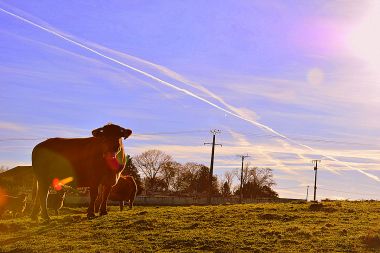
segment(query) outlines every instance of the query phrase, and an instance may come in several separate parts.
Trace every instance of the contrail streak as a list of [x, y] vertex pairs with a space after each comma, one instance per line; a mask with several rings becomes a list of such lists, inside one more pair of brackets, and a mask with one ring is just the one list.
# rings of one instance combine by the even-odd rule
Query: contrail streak
[[47, 28], [37, 24], [27, 19], [17, 15], [2, 8], [0, 8], [0, 12], [1, 11], [13, 17], [31, 25], [56, 36], [77, 46], [87, 50], [93, 53], [110, 61], [118, 64], [129, 69], [141, 74], [166, 86], [190, 96], [212, 106], [213, 107], [228, 114], [247, 122], [264, 130], [272, 133], [290, 142], [303, 147], [312, 151], [320, 154], [324, 157], [332, 160], [361, 173], [377, 181], [380, 181], [380, 178], [376, 176], [366, 172], [360, 169], [355, 168], [344, 162], [340, 161], [335, 158], [321, 153], [317, 151], [311, 147], [294, 141], [286, 136], [265, 125], [253, 120], [244, 117], [238, 114], [224, 108], [195, 94], [192, 92], [174, 85], [159, 78], [146, 72], [131, 66], [106, 55], [94, 49], [89, 47], [84, 44], [71, 39], [59, 33]]
[[87, 50], [95, 54], [127, 68], [139, 73], [171, 88], [181, 92], [199, 100], [212, 106], [226, 113], [243, 120], [248, 122], [258, 127], [290, 141], [287, 137], [267, 126], [258, 122], [245, 118], [231, 111], [225, 109], [187, 90], [174, 85], [148, 73], [136, 68], [115, 59], [106, 55], [102, 54], [102, 53], [83, 44], [73, 40], [59, 33], [46, 28], [35, 23], [31, 21], [1, 8], [0, 7], [0, 11], [12, 16], [29, 24], [47, 32], [78, 46]]

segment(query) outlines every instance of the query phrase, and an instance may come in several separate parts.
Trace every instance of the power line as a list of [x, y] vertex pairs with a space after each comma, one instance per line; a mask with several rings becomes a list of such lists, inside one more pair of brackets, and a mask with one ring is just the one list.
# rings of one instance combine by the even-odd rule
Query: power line
[[137, 133], [133, 135], [138, 136], [143, 136], [160, 135], [175, 135], [180, 134], [195, 133], [199, 133], [203, 132], [205, 133], [209, 131], [210, 130], [189, 130], [185, 131], [181, 131], [165, 132], [161, 132], [145, 133]]
[[319, 187], [319, 189], [325, 190], [328, 191], [337, 192], [350, 194], [359, 195], [367, 195], [380, 197], [380, 194], [363, 193], [353, 192], [344, 191], [336, 190], [328, 189]]
[[[334, 140], [325, 139], [313, 138], [308, 138], [300, 137], [290, 136], [292, 139], [297, 140], [303, 141], [320, 142], [328, 143], [345, 144], [352, 145], [371, 146], [380, 148], [380, 146], [372, 143], [355, 142], [351, 142]], [[261, 137], [271, 137], [273, 138], [284, 139], [279, 136], [270, 134], [249, 133], [240, 132], [237, 133], [243, 134], [248, 136]]]
[[[356, 195], [360, 195], [364, 196], [368, 195], [369, 196], [373, 196], [380, 197], [380, 194], [366, 193], [355, 192], [345, 191], [329, 189], [321, 187], [318, 187], [318, 189], [327, 191], [343, 193], [351, 194]], [[275, 190], [292, 189], [297, 189], [306, 187], [304, 186], [295, 186], [293, 187], [275, 188]]]
[[293, 189], [300, 188], [304, 188], [304, 186], [298, 186], [294, 187], [289, 187], [279, 188], [275, 188], [276, 190], [281, 189]]
[[[145, 136], [164, 135], [175, 135], [191, 133], [195, 133], [208, 132], [208, 130], [189, 130], [185, 131], [181, 131], [165, 132], [161, 132], [143, 133], [135, 133], [134, 136]], [[1, 143], [2, 142], [11, 141], [26, 141], [43, 140], [51, 138], [54, 138], [52, 137], [38, 137], [34, 138], [0, 138]], [[78, 138], [87, 138], [83, 136], [81, 137], [75, 137]]]
[[[294, 137], [292, 135], [292, 139], [297, 140], [299, 140], [315, 142], [332, 143], [350, 145], [369, 146], [373, 147], [380, 148], [380, 146], [372, 143], [356, 142], [339, 141], [335, 140], [323, 139], [310, 138]], [[133, 135], [138, 136], [143, 136], [166, 135], [177, 135], [191, 133], [205, 133], [209, 131], [210, 130], [205, 130], [199, 129], [201, 130], [189, 130], [181, 131], [163, 132], [141, 133], [136, 133]], [[0, 138], [0, 141], [19, 141], [38, 140], [47, 139], [52, 137], [39, 137], [37, 138]], [[273, 138], [284, 139], [276, 135], [266, 134], [257, 134], [251, 133], [237, 132], [248, 136], [263, 137], [271, 137]]]
[[41, 137], [39, 138], [6, 138], [0, 139], [1, 142], [12, 141], [30, 141], [47, 139], [49, 138]]

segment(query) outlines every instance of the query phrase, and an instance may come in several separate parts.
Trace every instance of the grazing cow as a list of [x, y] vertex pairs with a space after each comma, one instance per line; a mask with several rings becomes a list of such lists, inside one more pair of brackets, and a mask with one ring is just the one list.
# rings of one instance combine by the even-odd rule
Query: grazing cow
[[27, 194], [20, 194], [16, 197], [7, 195], [4, 196], [5, 199], [4, 203], [0, 206], [0, 218], [6, 210], [8, 210], [12, 212], [13, 219], [18, 214], [22, 214], [24, 211], [26, 207], [26, 204]]
[[47, 208], [53, 209], [55, 211], [55, 215], [59, 215], [59, 211], [58, 210], [62, 208], [66, 193], [67, 192], [63, 189], [59, 191], [58, 191], [55, 193], [49, 193], [47, 199]]
[[[109, 197], [109, 200], [114, 201], [119, 201], [120, 209], [120, 211], [122, 211], [124, 206], [124, 201], [128, 201], [129, 203], [129, 208], [132, 209], [134, 200], [135, 200], [136, 195], [137, 191], [137, 185], [133, 177], [131, 176], [121, 176], [117, 184], [112, 187]], [[97, 212], [99, 209], [100, 204], [102, 200], [101, 198], [102, 194], [99, 194], [97, 199], [96, 201], [95, 208]], [[103, 187], [102, 184], [99, 188], [99, 192], [103, 192]]]
[[37, 220], [37, 216], [41, 208], [41, 215], [46, 222], [51, 221], [47, 212], [46, 200], [49, 186], [52, 185], [57, 188], [66, 183], [71, 186], [76, 187], [90, 187], [90, 201], [86, 216], [90, 219], [95, 218], [94, 208], [94, 204], [98, 194], [98, 188], [100, 184], [104, 185], [104, 188], [100, 210], [100, 215], [107, 215], [107, 200], [112, 186], [116, 184], [125, 165], [126, 160], [121, 138], [127, 139], [132, 133], [132, 131], [113, 124], [109, 124], [92, 131], [93, 137], [85, 138], [73, 138], [69, 139], [61, 138], [55, 138], [49, 139], [36, 145], [32, 153], [32, 167], [38, 183], [34, 186], [37, 190], [37, 194], [31, 216], [32, 220]]

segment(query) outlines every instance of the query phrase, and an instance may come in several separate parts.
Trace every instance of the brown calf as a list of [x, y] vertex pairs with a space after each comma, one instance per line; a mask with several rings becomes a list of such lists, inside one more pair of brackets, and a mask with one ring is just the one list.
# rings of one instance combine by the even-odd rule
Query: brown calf
[[55, 193], [49, 193], [47, 199], [47, 208], [52, 209], [54, 210], [56, 215], [60, 214], [59, 213], [58, 210], [62, 208], [65, 197], [66, 191], [62, 189], [62, 190], [59, 191]]
[[26, 204], [27, 194], [20, 194], [16, 197], [7, 195], [4, 196], [5, 200], [3, 204], [0, 207], [0, 218], [6, 210], [12, 212], [13, 219], [18, 214], [22, 214], [24, 211], [26, 207]]
[[[137, 185], [133, 177], [131, 176], [121, 176], [119, 180], [116, 185], [112, 187], [111, 192], [109, 196], [109, 200], [114, 201], [119, 201], [120, 209], [120, 211], [122, 211], [124, 206], [124, 201], [128, 201], [129, 202], [129, 206], [130, 210], [133, 206], [133, 203], [135, 199], [137, 191]], [[97, 211], [101, 201], [102, 200], [98, 198], [95, 205]], [[99, 189], [100, 192], [102, 192], [102, 185]], [[101, 194], [97, 196], [102, 196]]]

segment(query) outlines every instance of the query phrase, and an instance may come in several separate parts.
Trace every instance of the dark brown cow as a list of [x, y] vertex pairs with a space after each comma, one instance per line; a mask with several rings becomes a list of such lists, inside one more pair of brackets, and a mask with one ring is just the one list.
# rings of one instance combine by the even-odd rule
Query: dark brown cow
[[26, 203], [27, 195], [25, 194], [21, 194], [16, 197], [7, 195], [3, 196], [5, 200], [3, 204], [0, 207], [0, 218], [6, 210], [12, 212], [13, 219], [18, 214], [22, 214], [24, 211], [26, 207]]
[[[109, 197], [109, 200], [114, 201], [119, 201], [120, 209], [120, 211], [122, 211], [124, 206], [124, 201], [128, 201], [130, 209], [133, 207], [133, 203], [135, 199], [137, 191], [137, 185], [133, 177], [131, 176], [121, 176], [117, 184], [112, 187]], [[102, 195], [103, 194], [99, 194], [97, 199], [96, 201], [95, 208], [97, 212], [99, 209], [100, 204], [102, 201], [101, 197]], [[104, 187], [101, 185], [99, 188], [99, 192], [102, 192]]]
[[62, 184], [67, 183], [71, 186], [76, 187], [90, 187], [90, 201], [86, 216], [91, 219], [95, 217], [94, 210], [94, 204], [98, 194], [98, 187], [101, 183], [104, 187], [100, 211], [100, 215], [107, 215], [107, 200], [112, 186], [116, 184], [125, 165], [125, 155], [122, 143], [122, 138], [126, 139], [131, 135], [132, 131], [113, 124], [109, 124], [105, 126], [92, 131], [93, 137], [87, 138], [74, 138], [70, 139], [58, 138], [52, 138], [40, 143], [33, 149], [32, 156], [32, 165], [37, 181], [37, 194], [31, 216], [33, 220], [37, 220], [37, 216], [41, 208], [42, 217], [49, 223], [50, 219], [46, 207], [47, 192], [50, 185], [58, 187]]

